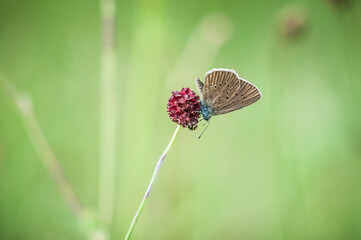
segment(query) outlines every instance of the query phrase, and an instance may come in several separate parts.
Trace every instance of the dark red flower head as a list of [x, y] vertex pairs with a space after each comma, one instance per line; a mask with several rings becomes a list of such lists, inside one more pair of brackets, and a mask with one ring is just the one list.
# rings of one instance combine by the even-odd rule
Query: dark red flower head
[[182, 91], [172, 91], [172, 94], [168, 101], [168, 110], [169, 116], [172, 121], [184, 127], [189, 127], [190, 129], [198, 124], [198, 119], [200, 115], [200, 111], [201, 105], [199, 96], [193, 91], [188, 88], [182, 88]]

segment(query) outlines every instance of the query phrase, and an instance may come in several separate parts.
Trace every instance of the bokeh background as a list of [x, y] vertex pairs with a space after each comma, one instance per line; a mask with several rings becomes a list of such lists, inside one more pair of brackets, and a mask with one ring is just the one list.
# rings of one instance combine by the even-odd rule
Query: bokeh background
[[[157, 161], [177, 126], [168, 119], [166, 105], [170, 92], [187, 86], [196, 91], [194, 79], [215, 67], [234, 69], [242, 77], [257, 85], [262, 92], [264, 98], [250, 107], [211, 119], [211, 124], [201, 139], [197, 139], [202, 129], [202, 125], [194, 132], [182, 129], [165, 161], [151, 195], [134, 231], [133, 239], [361, 239], [361, 14], [361, 1], [342, 0], [264, 1], [258, 0], [226, 1], [117, 1], [115, 8], [115, 51], [109, 39], [104, 42], [102, 35], [112, 33], [112, 4], [104, 6], [105, 16], [110, 16], [102, 26], [101, 2], [85, 0], [47, 1], [43, 0], [23, 1], [0, 0], [0, 240], [30, 239], [123, 239], [142, 198]], [[81, 206], [70, 207], [59, 190], [59, 185], [68, 188], [61, 175], [60, 165]], [[53, 176], [48, 169], [55, 169]]]

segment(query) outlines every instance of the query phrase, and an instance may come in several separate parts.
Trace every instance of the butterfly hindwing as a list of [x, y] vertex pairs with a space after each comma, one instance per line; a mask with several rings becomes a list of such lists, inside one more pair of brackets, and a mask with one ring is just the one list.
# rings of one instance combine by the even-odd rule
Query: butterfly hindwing
[[223, 104], [219, 106], [213, 111], [213, 115], [219, 115], [234, 111], [242, 108], [248, 106], [257, 101], [261, 98], [261, 94], [259, 90], [252, 84], [245, 80], [241, 79], [240, 80], [240, 87], [234, 90], [232, 97], [231, 99], [230, 97], [230, 102], [227, 104]]

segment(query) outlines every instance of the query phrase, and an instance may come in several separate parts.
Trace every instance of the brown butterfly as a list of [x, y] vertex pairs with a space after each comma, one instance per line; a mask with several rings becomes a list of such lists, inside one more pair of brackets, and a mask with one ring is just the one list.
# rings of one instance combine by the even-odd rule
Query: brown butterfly
[[201, 97], [201, 112], [204, 118], [207, 122], [213, 116], [228, 113], [242, 108], [252, 104], [260, 99], [262, 95], [258, 88], [251, 83], [239, 77], [234, 70], [226, 69], [213, 69], [206, 73], [204, 83], [198, 78], [196, 78], [196, 84]]

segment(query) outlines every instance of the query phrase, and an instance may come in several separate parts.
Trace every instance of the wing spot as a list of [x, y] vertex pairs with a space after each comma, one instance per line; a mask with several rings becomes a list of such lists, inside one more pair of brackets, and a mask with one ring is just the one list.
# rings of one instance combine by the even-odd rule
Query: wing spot
[[220, 83], [219, 86], [220, 87], [223, 85]]
[[227, 84], [227, 87], [229, 87], [229, 84]]
[[211, 82], [210, 87], [212, 87], [212, 83]]
[[215, 90], [217, 87], [217, 85], [214, 85]]
[[236, 93], [235, 96], [238, 96], [238, 93]]
[[229, 99], [228, 95], [226, 98], [227, 99]]
[[247, 98], [245, 97], [244, 95], [243, 99]]
[[229, 93], [227, 90], [226, 94], [228, 95]]
[[208, 90], [206, 87], [205, 91], [207, 92]]

